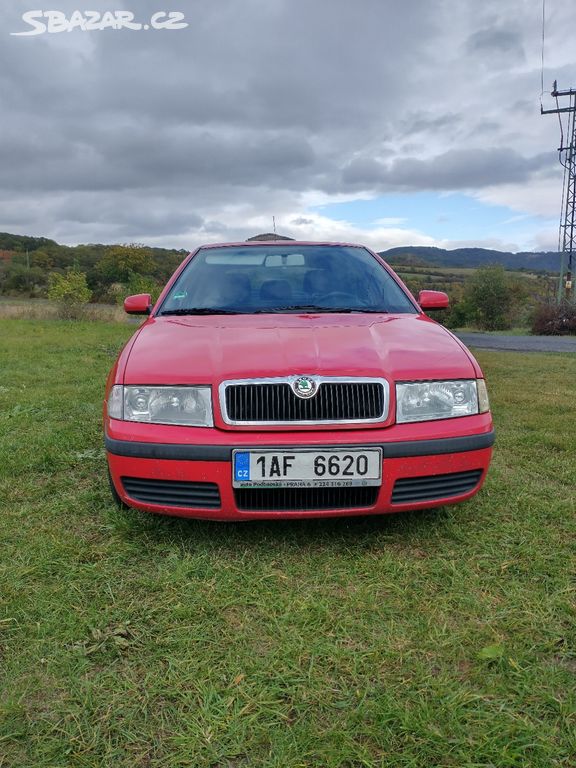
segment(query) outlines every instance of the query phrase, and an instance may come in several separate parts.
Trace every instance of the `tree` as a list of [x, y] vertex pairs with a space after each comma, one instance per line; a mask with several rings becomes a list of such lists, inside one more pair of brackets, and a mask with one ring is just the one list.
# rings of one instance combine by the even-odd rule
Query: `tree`
[[503, 267], [499, 265], [478, 268], [466, 288], [464, 299], [468, 306], [473, 320], [480, 328], [488, 330], [500, 330], [510, 327], [510, 320], [515, 301], [519, 301], [516, 286], [512, 286]]
[[35, 267], [39, 268], [49, 273], [55, 266], [53, 256], [40, 249], [40, 250], [35, 251], [30, 254], [30, 264]]
[[107, 283], [128, 283], [133, 275], [150, 276], [154, 270], [154, 262], [150, 250], [146, 247], [135, 244], [112, 246], [107, 248], [103, 257], [98, 264], [98, 270]]
[[92, 295], [86, 281], [86, 275], [77, 269], [71, 268], [65, 274], [55, 273], [50, 274], [50, 284], [47, 297], [58, 304], [58, 316], [63, 319], [79, 319], [84, 313], [85, 305], [89, 302]]

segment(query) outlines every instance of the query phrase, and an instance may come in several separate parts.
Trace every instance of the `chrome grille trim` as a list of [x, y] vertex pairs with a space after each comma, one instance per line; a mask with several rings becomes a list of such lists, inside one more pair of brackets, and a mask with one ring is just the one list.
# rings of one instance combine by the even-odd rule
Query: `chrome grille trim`
[[[386, 420], [389, 412], [390, 388], [387, 379], [372, 377], [336, 377], [300, 374], [283, 377], [225, 380], [219, 386], [219, 399], [222, 419], [229, 426], [301, 426], [380, 423]], [[293, 383], [303, 375], [315, 381], [318, 390], [314, 397], [300, 400], [293, 392]], [[370, 413], [370, 417], [320, 418], [298, 418], [298, 410], [310, 413], [321, 411], [329, 412], [331, 407], [334, 413], [338, 408], [341, 413]], [[233, 406], [232, 410], [238, 410], [241, 406], [252, 413], [256, 412], [260, 418], [236, 419], [229, 416], [229, 405]], [[282, 409], [289, 415], [285, 419], [265, 418], [266, 414], [280, 413]], [[234, 396], [244, 398], [242, 402], [231, 403]], [[373, 387], [359, 386], [367, 384], [375, 385]], [[286, 388], [286, 395], [281, 389]]]

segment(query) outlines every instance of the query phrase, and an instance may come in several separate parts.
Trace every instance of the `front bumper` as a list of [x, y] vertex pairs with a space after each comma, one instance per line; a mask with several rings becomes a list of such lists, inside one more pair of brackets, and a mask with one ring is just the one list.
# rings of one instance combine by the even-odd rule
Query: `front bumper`
[[[150, 425], [137, 425], [107, 419], [105, 443], [111, 478], [118, 495], [127, 505], [146, 511], [184, 517], [220, 520], [240, 520], [380, 514], [434, 507], [466, 500], [479, 491], [484, 481], [491, 457], [494, 438], [490, 413], [437, 423], [398, 425], [392, 428], [331, 432], [240, 432], [196, 429], [174, 433], [173, 429], [156, 428], [153, 438], [171, 437], [169, 442], [150, 441]], [[236, 448], [276, 448], [281, 449], [361, 447], [381, 447], [383, 452], [383, 484], [369, 493], [355, 494], [343, 489], [331, 489], [323, 494], [271, 493], [256, 490], [251, 493], [240, 493], [232, 487], [232, 451]]]

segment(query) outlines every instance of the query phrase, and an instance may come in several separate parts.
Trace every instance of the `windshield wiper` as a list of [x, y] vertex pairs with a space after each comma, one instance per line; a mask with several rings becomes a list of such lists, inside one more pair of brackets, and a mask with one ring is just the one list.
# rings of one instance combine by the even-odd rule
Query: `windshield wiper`
[[230, 309], [210, 308], [192, 308], [179, 308], [171, 310], [165, 310], [159, 313], [161, 316], [174, 315], [228, 315], [247, 314], [243, 311]]
[[312, 305], [294, 305], [246, 310], [240, 310], [217, 308], [179, 308], [160, 312], [159, 316], [210, 315], [238, 315], [261, 314], [270, 314], [290, 312], [331, 313], [368, 313], [387, 314], [387, 311], [373, 308], [329, 307], [310, 304]]

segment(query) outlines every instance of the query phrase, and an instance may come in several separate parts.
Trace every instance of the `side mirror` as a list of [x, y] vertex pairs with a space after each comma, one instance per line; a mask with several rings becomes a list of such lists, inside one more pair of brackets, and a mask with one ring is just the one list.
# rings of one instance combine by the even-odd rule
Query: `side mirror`
[[124, 309], [126, 313], [136, 315], [146, 315], [150, 314], [152, 307], [151, 294], [138, 294], [136, 295], [128, 296], [124, 301]]
[[419, 292], [418, 303], [423, 311], [429, 310], [444, 309], [449, 307], [449, 296], [443, 291], [423, 290]]

